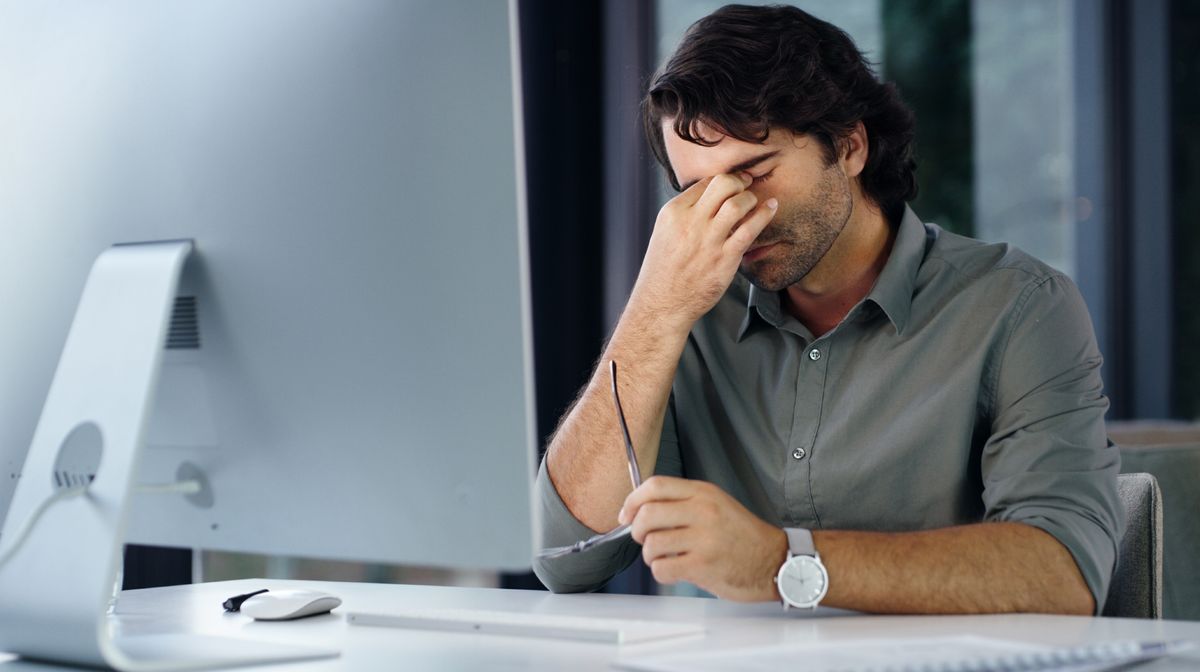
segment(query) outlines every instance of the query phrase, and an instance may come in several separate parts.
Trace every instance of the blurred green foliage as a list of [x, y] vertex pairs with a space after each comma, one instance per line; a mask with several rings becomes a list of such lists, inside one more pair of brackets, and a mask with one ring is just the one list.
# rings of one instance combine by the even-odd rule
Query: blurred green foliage
[[883, 42], [882, 77], [895, 83], [917, 118], [917, 151], [919, 196], [910, 204], [923, 221], [934, 222], [948, 230], [968, 236], [973, 234], [974, 192], [974, 168], [971, 69], [971, 3], [967, 0], [910, 0], [882, 3]]

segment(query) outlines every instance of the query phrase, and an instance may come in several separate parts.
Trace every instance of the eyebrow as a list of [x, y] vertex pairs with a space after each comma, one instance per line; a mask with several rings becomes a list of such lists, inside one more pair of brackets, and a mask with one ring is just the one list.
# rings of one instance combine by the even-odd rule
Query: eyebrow
[[[747, 170], [777, 155], [782, 150], [774, 150], [746, 160], [731, 167], [725, 172], [732, 174]], [[689, 182], [681, 187], [680, 191], [685, 191], [699, 181], [699, 179]]]

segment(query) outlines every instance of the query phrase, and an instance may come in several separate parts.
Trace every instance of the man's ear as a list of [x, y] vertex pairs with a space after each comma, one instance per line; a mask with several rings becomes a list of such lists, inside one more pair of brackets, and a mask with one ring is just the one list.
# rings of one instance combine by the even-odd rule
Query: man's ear
[[839, 150], [841, 155], [839, 160], [847, 177], [856, 177], [860, 175], [868, 159], [869, 148], [867, 132], [862, 122], [858, 121], [852, 131], [841, 139]]

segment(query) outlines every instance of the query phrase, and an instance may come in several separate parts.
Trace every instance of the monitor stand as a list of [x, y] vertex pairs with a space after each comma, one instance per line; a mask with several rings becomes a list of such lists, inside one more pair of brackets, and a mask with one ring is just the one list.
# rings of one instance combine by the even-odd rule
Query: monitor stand
[[[184, 670], [337, 656], [338, 651], [290, 647], [247, 640], [178, 634], [141, 636], [112, 633], [120, 629], [108, 613], [120, 571], [133, 483], [162, 360], [168, 323], [183, 266], [194, 246], [191, 240], [117, 245], [100, 254], [89, 274], [0, 536], [0, 558], [17, 549], [0, 571], [0, 650], [33, 659], [121, 670]], [[82, 494], [50, 504], [23, 540], [16, 537], [35, 511], [64, 487], [86, 487]]]

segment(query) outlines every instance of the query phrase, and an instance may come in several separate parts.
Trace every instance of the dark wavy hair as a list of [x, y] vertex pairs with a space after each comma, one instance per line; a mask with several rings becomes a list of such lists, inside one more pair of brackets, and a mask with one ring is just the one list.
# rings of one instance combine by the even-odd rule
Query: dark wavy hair
[[697, 135], [697, 123], [703, 122], [730, 136], [748, 142], [765, 142], [771, 127], [780, 127], [818, 139], [830, 164], [837, 160], [846, 138], [860, 120], [868, 137], [868, 160], [859, 178], [864, 193], [889, 216], [917, 195], [913, 141], [915, 120], [893, 84], [879, 82], [870, 64], [845, 32], [794, 7], [728, 5], [691, 25], [676, 51], [655, 76], [642, 103], [643, 124], [650, 145], [676, 191], [681, 188], [667, 157], [661, 121], [672, 118], [674, 131], [684, 140], [707, 146], [713, 145]]

